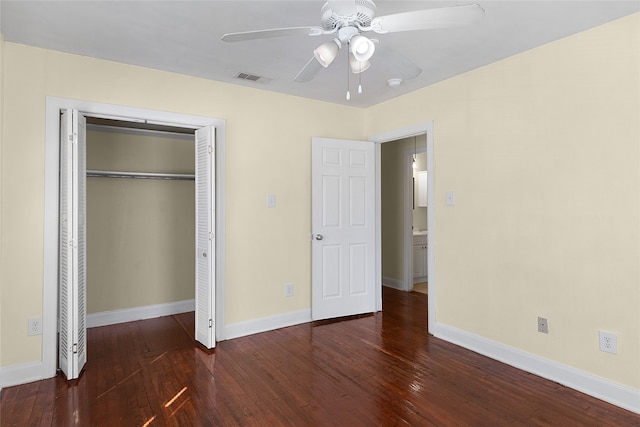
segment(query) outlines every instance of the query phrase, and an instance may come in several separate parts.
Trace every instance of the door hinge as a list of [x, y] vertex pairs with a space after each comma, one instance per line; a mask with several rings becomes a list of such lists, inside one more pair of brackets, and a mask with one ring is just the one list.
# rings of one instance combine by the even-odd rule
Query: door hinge
[[215, 236], [216, 235], [212, 232], [209, 232], [209, 240], [214, 240]]
[[78, 142], [78, 137], [76, 133], [69, 135], [69, 139], [72, 144], [74, 144]]
[[207, 146], [208, 153], [212, 153], [213, 152], [213, 148], [212, 145], [208, 145], [208, 148]]
[[69, 246], [73, 248], [76, 248], [76, 244], [77, 240], [76, 239], [73, 239], [69, 240]]
[[72, 352], [73, 354], [77, 354], [78, 352], [78, 347], [77, 343], [74, 343], [72, 347]]
[[214, 323], [213, 320], [214, 319], [209, 319], [209, 328], [212, 328]]

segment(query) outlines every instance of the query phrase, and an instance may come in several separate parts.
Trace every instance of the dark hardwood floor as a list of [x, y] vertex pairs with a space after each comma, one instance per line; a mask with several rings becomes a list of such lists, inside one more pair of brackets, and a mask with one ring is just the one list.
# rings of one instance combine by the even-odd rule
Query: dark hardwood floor
[[218, 343], [215, 351], [207, 352], [195, 345], [193, 340], [194, 318], [192, 313], [91, 329], [88, 333], [88, 362], [80, 380], [68, 383], [61, 377], [4, 389], [0, 401], [0, 425], [5, 426], [209, 426], [217, 425], [298, 426], [640, 426], [640, 416], [427, 335], [427, 296], [419, 293], [406, 293], [384, 288], [384, 312], [340, 321], [311, 323]]

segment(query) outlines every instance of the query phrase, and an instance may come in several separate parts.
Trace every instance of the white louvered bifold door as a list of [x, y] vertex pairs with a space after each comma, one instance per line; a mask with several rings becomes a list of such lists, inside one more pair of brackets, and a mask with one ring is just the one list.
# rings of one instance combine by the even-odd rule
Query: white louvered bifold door
[[204, 127], [196, 131], [196, 158], [195, 177], [196, 245], [195, 277], [196, 281], [195, 304], [195, 339], [209, 349], [215, 347], [215, 255], [215, 187], [214, 183], [215, 169], [215, 127]]
[[86, 351], [86, 172], [86, 119], [76, 110], [64, 110], [61, 114], [60, 130], [60, 232], [59, 241], [60, 245], [59, 270], [59, 317], [60, 321], [59, 346], [59, 366], [69, 381], [78, 378], [87, 358]]

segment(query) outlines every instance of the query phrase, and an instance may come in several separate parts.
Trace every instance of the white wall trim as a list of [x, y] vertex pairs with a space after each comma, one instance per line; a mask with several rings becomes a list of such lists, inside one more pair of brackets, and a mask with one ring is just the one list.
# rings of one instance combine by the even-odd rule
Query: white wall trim
[[460, 346], [512, 366], [558, 383], [630, 411], [640, 414], [640, 391], [602, 378], [581, 370], [490, 340], [475, 334], [439, 323], [433, 326], [433, 333], [436, 337]]
[[382, 285], [402, 291], [407, 291], [405, 281], [403, 280], [398, 279], [386, 276], [383, 276], [382, 281]]
[[291, 312], [260, 318], [225, 325], [224, 330], [223, 339], [233, 339], [258, 333], [270, 331], [282, 328], [310, 322], [312, 321], [311, 314], [311, 308], [302, 310]]
[[87, 315], [87, 327], [90, 328], [153, 318], [175, 314], [189, 312], [195, 310], [195, 299], [181, 301], [129, 308], [93, 313]]
[[0, 368], [0, 391], [4, 388], [36, 381], [38, 381], [47, 377], [43, 370], [43, 362], [29, 362], [23, 364], [4, 367]]

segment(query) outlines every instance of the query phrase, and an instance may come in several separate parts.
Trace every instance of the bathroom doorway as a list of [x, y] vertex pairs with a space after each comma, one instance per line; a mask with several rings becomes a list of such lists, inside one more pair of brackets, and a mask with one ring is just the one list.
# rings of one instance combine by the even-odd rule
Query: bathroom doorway
[[[427, 225], [426, 242], [428, 297], [426, 303], [428, 320], [427, 325], [429, 333], [433, 333], [432, 329], [436, 323], [435, 297], [436, 293], [436, 280], [434, 259], [435, 249], [433, 243], [435, 238], [434, 219], [435, 215], [434, 190], [435, 175], [433, 121], [428, 121], [370, 136], [369, 140], [378, 143], [377, 154], [377, 226], [380, 231], [377, 246], [377, 275], [379, 286], [377, 309], [382, 310], [383, 303], [382, 299], [383, 289], [397, 288], [407, 293], [412, 285], [413, 271], [413, 199], [412, 154], [426, 151], [427, 189]], [[403, 139], [405, 145], [396, 156], [405, 172], [398, 180], [402, 183], [391, 187], [383, 175], [384, 164], [393, 159], [383, 152], [387, 143], [391, 147]], [[405, 218], [396, 222], [403, 224], [391, 232], [383, 229], [383, 222], [389, 220], [389, 204], [397, 217]], [[388, 269], [389, 262], [395, 264], [395, 274]]]
[[428, 184], [426, 134], [419, 134], [387, 142], [381, 146], [381, 222], [382, 248], [382, 281], [383, 285], [404, 291], [413, 291], [416, 283], [421, 293], [426, 293], [427, 273], [427, 206]]

